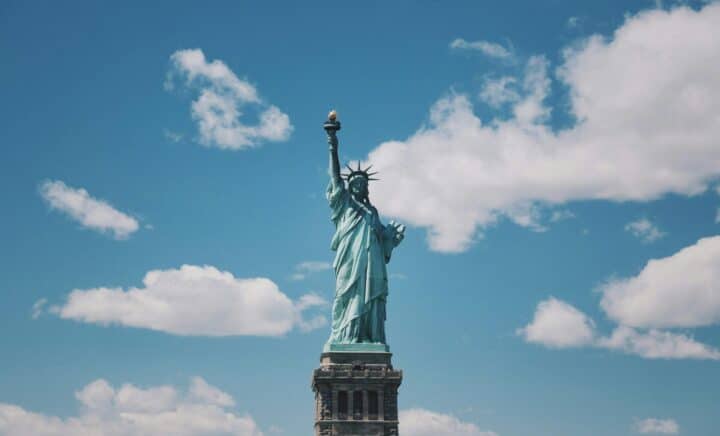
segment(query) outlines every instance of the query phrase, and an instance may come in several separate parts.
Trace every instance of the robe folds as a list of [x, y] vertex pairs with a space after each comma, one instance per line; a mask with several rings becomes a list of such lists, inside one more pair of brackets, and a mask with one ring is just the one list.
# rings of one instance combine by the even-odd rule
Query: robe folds
[[332, 212], [331, 218], [336, 228], [332, 240], [331, 247], [336, 253], [333, 265], [336, 275], [336, 286], [332, 312], [332, 331], [328, 343], [342, 344], [361, 343], [385, 343], [386, 298], [388, 294], [388, 285], [386, 264], [389, 260], [393, 247], [392, 242], [387, 230], [381, 223], [376, 209], [368, 203], [360, 203], [352, 197], [342, 182], [336, 184], [331, 181], [327, 190], [327, 196]]

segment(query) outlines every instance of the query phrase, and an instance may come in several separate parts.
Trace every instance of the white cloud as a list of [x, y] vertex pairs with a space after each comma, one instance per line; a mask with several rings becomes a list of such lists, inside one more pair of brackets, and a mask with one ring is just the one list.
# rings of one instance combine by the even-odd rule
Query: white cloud
[[623, 325], [649, 328], [706, 326], [720, 322], [720, 236], [704, 238], [668, 257], [650, 260], [636, 276], [612, 280], [601, 286], [602, 297], [600, 305], [610, 318]]
[[675, 420], [671, 419], [664, 419], [648, 418], [636, 422], [636, 431], [642, 434], [679, 434], [679, 426]]
[[213, 386], [208, 384], [205, 380], [200, 377], [192, 377], [189, 392], [191, 397], [199, 401], [223, 407], [231, 407], [235, 406], [235, 400], [228, 394]]
[[464, 422], [451, 415], [438, 413], [423, 409], [417, 408], [401, 410], [399, 414], [400, 430], [404, 436], [498, 436], [497, 433], [490, 431], [482, 431], [476, 424]]
[[39, 318], [43, 311], [44, 306], [47, 304], [48, 300], [45, 298], [41, 298], [34, 303], [32, 307], [31, 318], [35, 319]]
[[330, 263], [326, 261], [306, 261], [299, 263], [296, 267], [297, 270], [305, 272], [317, 272], [322, 271], [329, 270], [331, 267]]
[[[186, 87], [199, 90], [199, 96], [192, 104], [192, 115], [198, 124], [200, 143], [206, 146], [237, 150], [255, 146], [264, 141], [283, 141], [288, 139], [293, 129], [288, 116], [278, 108], [263, 101], [259, 96], [255, 87], [247, 81], [239, 78], [226, 64], [219, 60], [207, 61], [202, 50], [198, 49], [177, 50], [171, 57], [172, 69], [166, 82], [166, 89], [173, 89], [173, 75], [186, 77]], [[258, 110], [258, 124], [248, 125], [241, 118], [244, 114], [239, 108]]]
[[532, 322], [523, 328], [518, 329], [517, 333], [523, 337], [527, 342], [538, 343], [553, 348], [562, 348], [582, 346], [591, 344], [594, 340], [595, 332], [594, 322], [586, 315], [569, 304], [551, 297], [547, 300], [540, 302], [537, 307]]
[[114, 208], [106, 201], [93, 198], [85, 189], [68, 187], [64, 182], [47, 180], [40, 185], [40, 194], [50, 207], [65, 213], [85, 227], [104, 233], [111, 233], [115, 239], [124, 239], [139, 229], [139, 225], [136, 219]]
[[566, 27], [573, 29], [578, 27], [580, 23], [580, 18], [576, 16], [572, 16], [570, 17], [569, 17], [566, 23]]
[[331, 269], [331, 264], [326, 261], [305, 261], [300, 263], [295, 266], [295, 272], [291, 276], [291, 280], [301, 280], [305, 279], [308, 275], [313, 273], [325, 271]]
[[646, 332], [639, 332], [631, 327], [621, 326], [615, 329], [609, 337], [598, 339], [596, 346], [620, 351], [650, 359], [701, 359], [720, 360], [720, 350], [711, 347], [698, 342], [686, 335], [651, 329]]
[[503, 59], [511, 59], [513, 56], [512, 52], [500, 44], [482, 40], [474, 41], [467, 41], [461, 38], [457, 38], [450, 43], [450, 49], [478, 51], [489, 57]]
[[642, 218], [627, 224], [626, 223], [625, 230], [631, 233], [645, 243], [651, 243], [667, 235], [662, 231], [652, 222], [646, 218]]
[[317, 315], [308, 320], [304, 319], [300, 314], [307, 309], [327, 305], [327, 301], [315, 293], [310, 293], [302, 296], [295, 305], [296, 310], [298, 314], [296, 320], [298, 326], [304, 333], [322, 327], [327, 324], [327, 319], [321, 315]]
[[172, 131], [168, 129], [164, 129], [163, 132], [164, 137], [170, 141], [174, 143], [178, 143], [179, 142], [183, 139], [183, 135], [180, 133]]
[[561, 209], [563, 210], [557, 210], [553, 211], [550, 217], [550, 221], [552, 222], [556, 222], [563, 221], [569, 219], [575, 218], [575, 214], [571, 211], [566, 209]]
[[[252, 416], [238, 414], [230, 408], [235, 404], [230, 395], [206, 383], [203, 379], [197, 377], [192, 380], [190, 390], [185, 393], [171, 386], [141, 388], [127, 383], [116, 389], [102, 378], [87, 385], [74, 395], [81, 405], [80, 412], [77, 416], [62, 418], [28, 411], [16, 405], [0, 403], [0, 433], [4, 436], [151, 436], [163, 434], [182, 436], [263, 436]], [[198, 385], [201, 392], [212, 392], [207, 395], [197, 395]]]
[[485, 79], [484, 83], [479, 95], [480, 99], [489, 105], [494, 108], [498, 108], [505, 104], [519, 101], [521, 97], [517, 90], [515, 88], [517, 81], [516, 77], [504, 76], [499, 78], [489, 78]]
[[[383, 173], [383, 182], [375, 186], [372, 199], [384, 214], [428, 229], [430, 248], [445, 252], [465, 251], [480, 231], [518, 208], [527, 210], [532, 205], [551, 207], [581, 200], [650, 201], [668, 193], [691, 195], [703, 192], [720, 174], [720, 118], [720, 31], [720, 4], [710, 3], [697, 12], [687, 7], [647, 11], [629, 17], [608, 39], [596, 35], [564, 51], [564, 60], [556, 76], [570, 91], [570, 113], [579, 121], [571, 128], [554, 132], [547, 123], [550, 108], [542, 104], [550, 84], [545, 72], [548, 63], [543, 56], [532, 57], [523, 76], [524, 98], [514, 103], [511, 119], [484, 121], [477, 117], [467, 95], [455, 94], [439, 99], [431, 108], [429, 121], [406, 140], [384, 142], [368, 155], [368, 161]], [[539, 225], [530, 220], [520, 225]]]
[[281, 336], [297, 326], [304, 330], [318, 328], [326, 323], [325, 317], [319, 314], [309, 320], [303, 319], [303, 313], [308, 309], [326, 304], [325, 300], [314, 294], [303, 295], [296, 303], [282, 293], [274, 282], [265, 278], [236, 279], [231, 273], [210, 266], [183, 265], [180, 269], [156, 270], [148, 271], [143, 280], [143, 287], [126, 289], [105, 287], [72, 290], [64, 304], [51, 308], [52, 312], [58, 314], [61, 318], [102, 325], [117, 324], [125, 326], [150, 329], [180, 335], [226, 336], [231, 335]]
[[641, 331], [625, 326], [619, 326], [608, 336], [599, 336], [595, 329], [595, 324], [588, 316], [567, 303], [552, 298], [539, 303], [532, 322], [516, 332], [528, 342], [539, 344], [549, 348], [564, 348], [593, 347], [618, 351], [650, 359], [699, 359], [720, 360], [720, 350], [698, 342], [689, 336], [655, 329]]

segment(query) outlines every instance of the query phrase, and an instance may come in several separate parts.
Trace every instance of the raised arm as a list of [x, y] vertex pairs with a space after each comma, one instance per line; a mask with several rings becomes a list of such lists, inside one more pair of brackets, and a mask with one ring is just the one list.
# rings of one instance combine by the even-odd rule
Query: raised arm
[[336, 115], [335, 111], [331, 111], [328, 120], [325, 124], [324, 127], [327, 133], [329, 148], [329, 156], [330, 160], [329, 165], [329, 174], [334, 187], [338, 187], [342, 186], [342, 179], [340, 173], [340, 166], [338, 154], [338, 147], [337, 130], [340, 130], [340, 123], [336, 119]]
[[334, 131], [332, 134], [328, 132], [329, 154], [329, 174], [331, 178], [332, 182], [335, 186], [340, 186], [342, 183], [340, 172], [340, 167], [338, 153], [338, 140]]

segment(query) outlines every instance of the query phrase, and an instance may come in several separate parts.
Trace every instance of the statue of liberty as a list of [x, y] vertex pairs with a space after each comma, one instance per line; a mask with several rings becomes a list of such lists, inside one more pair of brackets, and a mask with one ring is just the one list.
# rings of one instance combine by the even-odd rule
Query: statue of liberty
[[382, 224], [377, 211], [368, 198], [368, 185], [375, 173], [369, 173], [370, 167], [363, 169], [359, 165], [354, 169], [348, 166], [349, 173], [341, 174], [338, 153], [338, 141], [336, 133], [341, 124], [336, 119], [336, 114], [333, 110], [324, 126], [328, 136], [330, 163], [329, 167], [330, 179], [326, 195], [332, 211], [331, 217], [336, 229], [330, 246], [336, 253], [333, 265], [336, 276], [336, 283], [332, 314], [332, 329], [330, 337], [325, 347], [326, 351], [335, 350], [354, 350], [352, 344], [375, 344], [387, 351], [384, 323], [386, 318], [386, 300], [388, 293], [388, 285], [386, 265], [389, 261], [393, 250], [403, 239], [405, 227], [392, 221], [387, 226]]

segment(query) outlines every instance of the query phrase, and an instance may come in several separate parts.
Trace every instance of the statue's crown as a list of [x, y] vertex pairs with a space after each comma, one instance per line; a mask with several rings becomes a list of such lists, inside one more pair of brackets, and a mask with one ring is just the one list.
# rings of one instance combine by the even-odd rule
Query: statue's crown
[[356, 170], [348, 165], [345, 167], [350, 171], [347, 173], [343, 173], [341, 176], [349, 182], [356, 177], [364, 177], [367, 181], [376, 180], [380, 180], [372, 177], [372, 176], [377, 174], [377, 172], [369, 172], [370, 168], [372, 168], [372, 164], [364, 169], [362, 169], [359, 161], [358, 161]]

